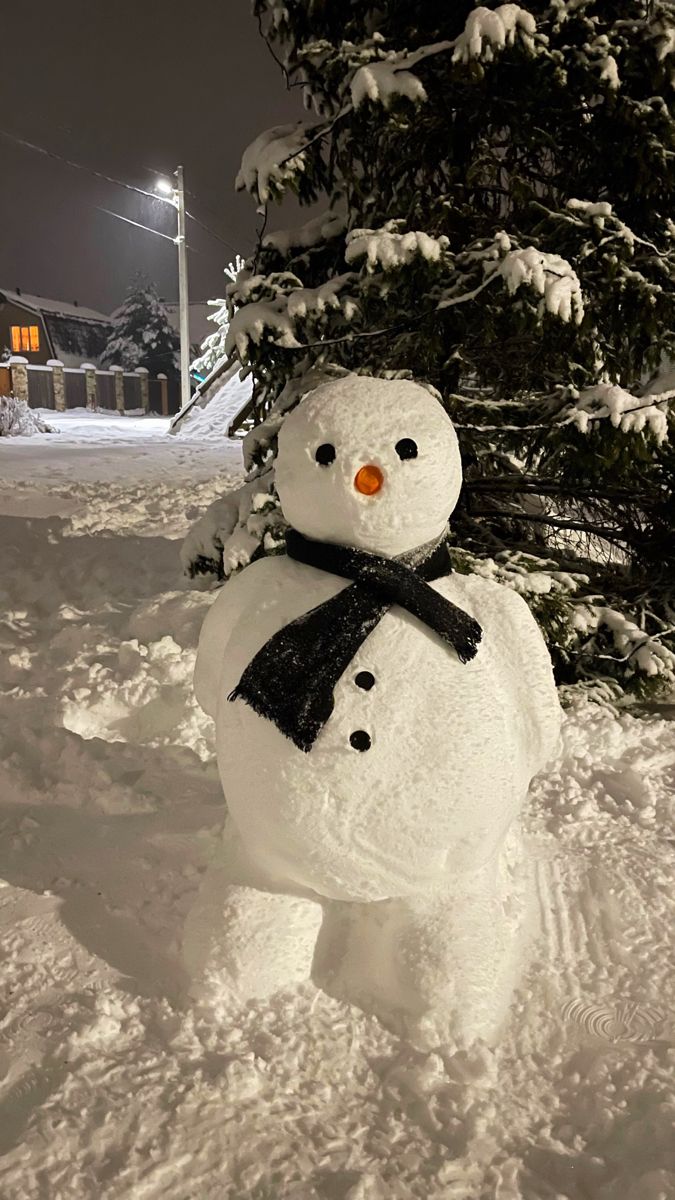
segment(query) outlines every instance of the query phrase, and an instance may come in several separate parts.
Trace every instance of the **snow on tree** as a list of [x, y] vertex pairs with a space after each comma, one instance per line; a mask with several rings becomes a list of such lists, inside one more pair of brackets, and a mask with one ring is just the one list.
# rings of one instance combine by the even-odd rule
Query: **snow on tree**
[[[274, 438], [286, 411], [318, 380], [347, 371], [413, 378], [434, 389], [459, 429], [466, 485], [450, 531], [458, 569], [489, 573], [524, 594], [544, 628], [560, 682], [604, 679], [635, 691], [675, 682], [675, 544], [670, 497], [675, 483], [674, 392], [658, 385], [658, 371], [675, 356], [675, 146], [672, 102], [675, 16], [668, 0], [534, 0], [528, 4], [378, 5], [372, 0], [347, 8], [255, 0], [254, 11], [289, 86], [301, 88], [310, 119], [264, 132], [245, 153], [236, 186], [248, 190], [264, 219], [255, 252], [228, 288], [218, 351], [253, 372], [257, 421], [244, 446], [251, 477], [237, 504], [228, 502], [221, 524], [210, 515], [211, 567], [226, 576], [254, 553], [279, 549], [282, 524], [273, 489]], [[305, 204], [321, 201], [325, 210], [295, 231], [266, 232], [270, 206], [290, 190]], [[201, 529], [200, 565], [210, 562]]]
[[[191, 368], [205, 380], [220, 368], [225, 369], [228, 357], [225, 348], [225, 341], [229, 324], [229, 313], [227, 299], [221, 298], [207, 302], [215, 310], [208, 319], [216, 325], [215, 332], [206, 337], [200, 347], [200, 352], [191, 364]], [[225, 268], [224, 273], [231, 282], [235, 282], [238, 274], [245, 266], [245, 261], [238, 253], [234, 260]]]
[[159, 297], [155, 285], [138, 275], [128, 292], [123, 304], [113, 313], [111, 319], [113, 328], [100, 360], [102, 366], [121, 366], [130, 371], [143, 366], [153, 375], [161, 373], [171, 376], [178, 371], [180, 337], [171, 324], [166, 308]]
[[31, 436], [38, 433], [53, 433], [57, 431], [48, 424], [38, 413], [31, 409], [25, 400], [12, 395], [0, 396], [0, 437], [19, 436]]

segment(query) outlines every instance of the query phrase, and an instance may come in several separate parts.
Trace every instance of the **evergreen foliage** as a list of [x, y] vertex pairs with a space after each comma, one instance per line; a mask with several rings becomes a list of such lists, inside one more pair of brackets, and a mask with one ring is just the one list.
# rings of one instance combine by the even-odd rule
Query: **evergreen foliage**
[[178, 372], [180, 338], [170, 322], [167, 311], [159, 297], [155, 285], [138, 276], [129, 290], [124, 302], [112, 315], [111, 319], [113, 328], [100, 359], [102, 367], [121, 366], [130, 371], [143, 366], [153, 375], [163, 373], [170, 377]]
[[[675, 119], [672, 106], [675, 16], [670, 0], [541, 0], [519, 5], [405, 0], [324, 5], [307, 0], [255, 0], [254, 13], [290, 87], [300, 88], [312, 115], [307, 122], [266, 131], [245, 152], [236, 185], [249, 191], [264, 218], [256, 251], [228, 289], [220, 352], [254, 372], [257, 427], [248, 437], [247, 456], [260, 479], [249, 486], [235, 526], [219, 530], [225, 575], [247, 557], [228, 553], [228, 541], [278, 548], [279, 528], [271, 471], [275, 435], [284, 414], [315, 381], [340, 371], [409, 375], [435, 389], [459, 430], [467, 483], [450, 527], [458, 569], [479, 570], [515, 587], [530, 601], [547, 637], [560, 682], [607, 680], [610, 689], [646, 690], [675, 683], [675, 546], [672, 499], [675, 476], [674, 391], [659, 383], [659, 373], [675, 356]], [[266, 233], [269, 207], [290, 190], [304, 203], [323, 202], [325, 211], [294, 232]]]
[[[224, 343], [227, 333], [229, 319], [227, 301], [223, 298], [208, 301], [214, 312], [207, 318], [214, 323], [216, 327], [215, 331], [207, 336], [201, 344], [191, 364], [191, 370], [197, 373], [202, 379], [206, 379], [223, 366], [227, 356], [224, 350]], [[238, 253], [234, 260], [229, 263], [224, 270], [225, 276], [234, 283], [238, 274], [245, 266], [245, 261]]]

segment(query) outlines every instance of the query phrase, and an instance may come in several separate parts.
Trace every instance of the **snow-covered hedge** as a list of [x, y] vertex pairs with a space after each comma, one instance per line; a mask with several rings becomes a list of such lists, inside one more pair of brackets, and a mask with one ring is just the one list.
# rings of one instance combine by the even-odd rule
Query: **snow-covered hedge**
[[43, 420], [35, 411], [30, 409], [25, 400], [10, 395], [5, 397], [0, 397], [0, 437], [13, 436], [30, 436], [37, 433], [52, 433], [56, 431]]

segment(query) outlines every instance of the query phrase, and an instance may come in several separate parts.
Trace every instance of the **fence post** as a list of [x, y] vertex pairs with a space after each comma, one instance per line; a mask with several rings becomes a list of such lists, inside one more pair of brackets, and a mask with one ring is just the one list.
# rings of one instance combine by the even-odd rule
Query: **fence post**
[[140, 378], [141, 406], [146, 414], [149, 409], [149, 372], [147, 368], [141, 366], [137, 368], [135, 372]]
[[57, 359], [49, 359], [47, 365], [52, 368], [52, 378], [54, 398], [55, 411], [66, 411], [65, 376], [63, 363]]
[[16, 398], [29, 402], [28, 379], [28, 360], [20, 356], [11, 356], [9, 362], [10, 367], [12, 391]]
[[120, 366], [112, 366], [110, 369], [113, 374], [114, 380], [116, 410], [123, 415], [124, 411], [124, 368]]
[[168, 392], [168, 376], [164, 373], [158, 373], [157, 378], [160, 382], [161, 402], [161, 408], [162, 416], [166, 417], [169, 415]]
[[90, 363], [86, 362], [81, 364], [81, 368], [85, 374], [86, 400], [86, 406], [88, 410], [93, 411], [97, 408], [96, 366]]

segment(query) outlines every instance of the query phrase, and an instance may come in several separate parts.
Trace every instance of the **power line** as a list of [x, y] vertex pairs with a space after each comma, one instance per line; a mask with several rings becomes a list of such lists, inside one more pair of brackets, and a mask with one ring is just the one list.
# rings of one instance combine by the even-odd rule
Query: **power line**
[[211, 229], [207, 224], [190, 212], [186, 210], [186, 216], [201, 227], [213, 237], [224, 245], [236, 255], [238, 251], [231, 243]]
[[130, 184], [86, 166], [82, 165], [26, 140], [18, 137], [4, 130], [0, 129], [1, 136], [15, 143], [75, 169], [83, 171], [97, 178], [153, 199], [170, 203], [172, 202], [154, 193]]
[[[70, 167], [84, 172], [104, 181], [152, 199], [173, 205], [173, 201], [168, 198], [118, 179], [92, 168], [76, 162], [29, 141], [12, 134], [5, 130], [0, 129], [0, 136], [21, 146], [27, 148]], [[202, 228], [212, 237], [236, 254], [237, 250], [231, 243], [213, 230], [207, 224], [190, 212], [186, 212], [187, 216]], [[126, 218], [119, 219], [128, 220], [130, 224], [139, 224]], [[138, 226], [152, 232], [156, 232], [145, 226]], [[106, 208], [100, 211], [110, 212]], [[110, 215], [119, 216], [119, 214], [110, 213]]]
[[[98, 210], [138, 228], [155, 235], [170, 241], [174, 245], [176, 245], [176, 239], [170, 235], [164, 233], [122, 215], [106, 208], [101, 206], [95, 206]], [[194, 253], [204, 254], [203, 252], [188, 244], [187, 249]]]
[[[186, 210], [186, 215], [196, 223], [201, 225], [208, 233], [228, 247], [235, 255], [239, 254], [239, 250], [223, 237], [199, 218], [192, 213]], [[195, 201], [198, 201], [202, 209], [210, 213], [216, 220], [220, 219], [219, 214], [208, 204], [204, 201], [203, 196], [198, 196], [186, 187], [185, 194]], [[143, 168], [150, 173], [162, 177], [164, 177], [172, 173], [163, 169], [159, 171], [156, 167], [147, 165]]]
[[165, 233], [160, 233], [160, 229], [151, 229], [150, 226], [142, 226], [141, 222], [137, 221], [132, 221], [130, 217], [123, 217], [120, 212], [113, 212], [112, 209], [104, 209], [99, 203], [94, 206], [100, 212], [107, 212], [109, 217], [117, 217], [119, 221], [126, 221], [127, 224], [132, 224], [138, 229], [144, 229], [146, 233], [154, 233], [157, 238], [166, 238], [167, 241], [171, 241], [175, 246], [175, 238], [172, 238], [171, 234]]

